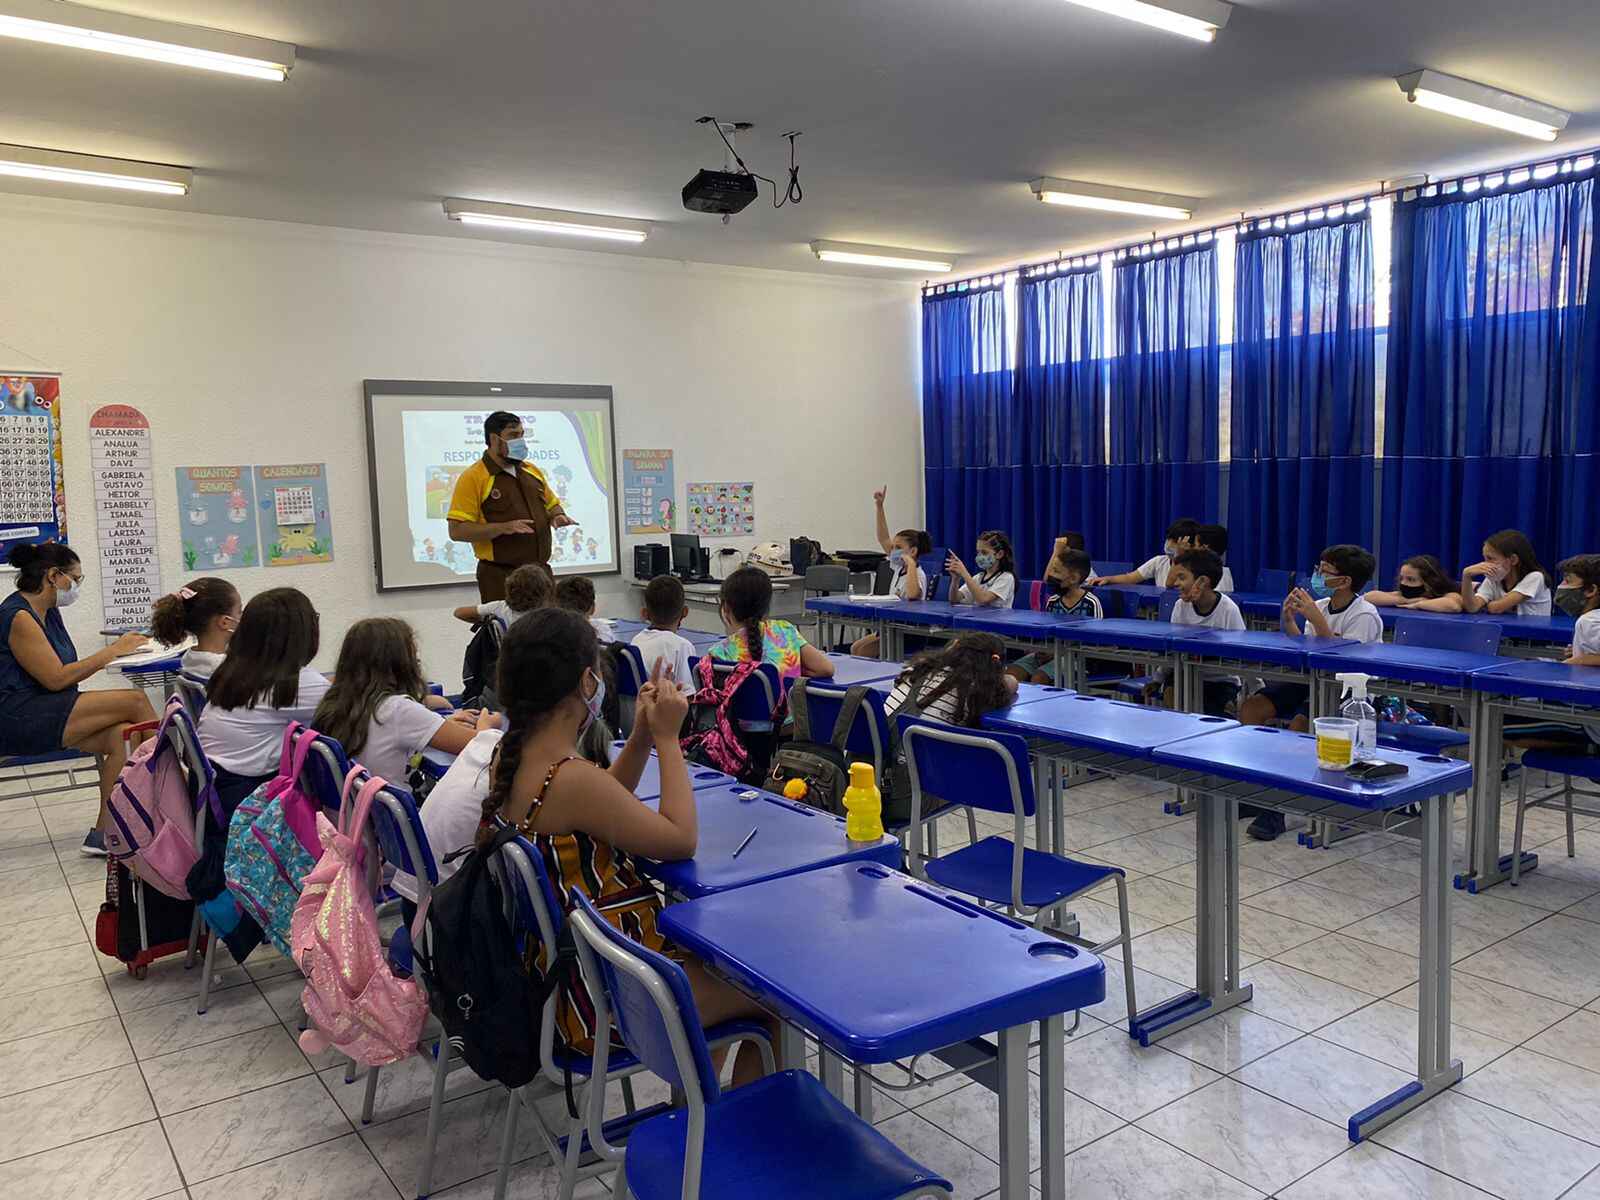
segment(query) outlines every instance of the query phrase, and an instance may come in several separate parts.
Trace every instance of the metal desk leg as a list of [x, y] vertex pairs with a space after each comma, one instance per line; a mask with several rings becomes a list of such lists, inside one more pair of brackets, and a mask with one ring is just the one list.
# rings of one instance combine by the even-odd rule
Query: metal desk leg
[[1451, 973], [1450, 864], [1452, 799], [1448, 796], [1434, 796], [1425, 802], [1422, 823], [1422, 880], [1419, 963], [1418, 1056], [1417, 1078], [1348, 1119], [1349, 1140], [1359, 1142], [1463, 1078], [1462, 1063], [1450, 1058]]
[[855, 1113], [870, 1125], [873, 1121], [873, 1091], [871, 1074], [865, 1066], [858, 1063], [854, 1068]]
[[830, 1093], [842, 1101], [849, 1102], [845, 1094], [843, 1075], [843, 1060], [824, 1046], [819, 1045], [819, 1069], [821, 1082]]
[[[1510, 856], [1499, 853], [1504, 712], [1498, 704], [1483, 693], [1472, 692], [1471, 711], [1473, 784], [1470, 798], [1468, 875], [1454, 882], [1471, 893], [1479, 893], [1510, 877]], [[1524, 875], [1537, 868], [1539, 856], [1525, 850], [1520, 871]]]
[[[1062, 775], [1064, 764], [1037, 752], [1032, 758], [1036, 804], [1036, 845], [1043, 850], [1045, 846], [1046, 815], [1048, 810], [1048, 843], [1056, 854], [1064, 854], [1064, 789]], [[1078, 938], [1081, 934], [1080, 921], [1073, 912], [1057, 909], [1054, 915], [1046, 919], [1044, 927], [1069, 938]]]
[[1041, 1189], [1044, 1200], [1066, 1200], [1064, 1118], [1065, 1112], [1064, 1089], [1064, 1017], [1058, 1014], [1041, 1021], [1040, 1094]]
[[[1029, 1025], [1008, 1027], [1000, 1032], [998, 1061], [999, 1083], [999, 1122], [1000, 1200], [1028, 1200], [1030, 1165], [1028, 1075]], [[1058, 1046], [1057, 1062], [1061, 1052]], [[1041, 1120], [1044, 1109], [1041, 1103]]]
[[1251, 1000], [1252, 986], [1238, 981], [1238, 865], [1237, 802], [1199, 792], [1196, 822], [1197, 864], [1196, 988], [1146, 1009], [1130, 1019], [1129, 1033], [1145, 1047], [1215, 1014]]
[[802, 1031], [796, 1026], [788, 1022], [780, 1022], [780, 1052], [782, 1069], [804, 1070], [806, 1061], [806, 1040]]

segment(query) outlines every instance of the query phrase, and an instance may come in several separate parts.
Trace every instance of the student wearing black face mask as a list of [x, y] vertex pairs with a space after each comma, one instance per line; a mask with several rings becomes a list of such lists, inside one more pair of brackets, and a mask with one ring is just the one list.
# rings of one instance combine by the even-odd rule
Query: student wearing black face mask
[[1376, 607], [1398, 607], [1415, 610], [1459, 614], [1464, 608], [1458, 583], [1445, 572], [1439, 560], [1434, 555], [1418, 555], [1405, 560], [1397, 573], [1396, 586], [1392, 591], [1370, 591], [1363, 597]]
[[1574, 639], [1567, 658], [1573, 665], [1600, 666], [1600, 554], [1573, 556], [1559, 565], [1562, 580], [1554, 595], [1554, 603], [1562, 611], [1576, 619]]

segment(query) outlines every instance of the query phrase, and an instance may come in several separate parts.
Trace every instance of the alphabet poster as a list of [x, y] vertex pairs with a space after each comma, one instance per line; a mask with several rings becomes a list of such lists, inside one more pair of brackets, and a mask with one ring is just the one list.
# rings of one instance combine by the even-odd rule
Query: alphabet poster
[[255, 486], [250, 466], [202, 466], [176, 468], [178, 505], [185, 573], [207, 573], [217, 570], [262, 566], [255, 514]]
[[0, 375], [0, 561], [13, 543], [66, 540], [66, 526], [61, 441], [60, 380], [58, 376]]
[[254, 467], [255, 495], [265, 566], [276, 567], [330, 562], [334, 559], [331, 515], [325, 464], [291, 464]]
[[625, 532], [630, 535], [674, 532], [676, 528], [674, 467], [672, 449], [623, 449], [623, 497]]
[[147, 418], [137, 409], [120, 403], [101, 407], [90, 416], [89, 430], [102, 596], [102, 622], [106, 629], [147, 629], [155, 600], [162, 594], [157, 545], [151, 435]]
[[753, 482], [701, 483], [686, 484], [686, 500], [689, 518], [689, 532], [706, 537], [735, 537], [753, 535], [755, 531]]

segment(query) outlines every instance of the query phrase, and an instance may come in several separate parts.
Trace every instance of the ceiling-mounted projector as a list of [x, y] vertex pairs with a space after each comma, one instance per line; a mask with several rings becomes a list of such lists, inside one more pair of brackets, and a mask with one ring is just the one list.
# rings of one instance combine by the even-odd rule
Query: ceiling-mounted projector
[[737, 214], [758, 197], [758, 183], [754, 176], [743, 173], [701, 169], [682, 189], [682, 203], [688, 211], [725, 215]]

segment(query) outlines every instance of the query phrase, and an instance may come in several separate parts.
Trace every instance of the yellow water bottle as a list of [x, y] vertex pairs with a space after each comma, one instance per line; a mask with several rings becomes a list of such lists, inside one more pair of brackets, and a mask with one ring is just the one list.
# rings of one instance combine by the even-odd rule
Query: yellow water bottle
[[875, 842], [884, 836], [882, 821], [882, 801], [872, 764], [863, 762], [852, 762], [850, 766], [850, 783], [845, 792], [843, 801], [846, 812], [846, 833], [848, 841]]

